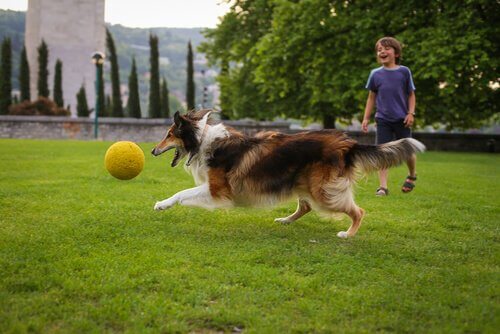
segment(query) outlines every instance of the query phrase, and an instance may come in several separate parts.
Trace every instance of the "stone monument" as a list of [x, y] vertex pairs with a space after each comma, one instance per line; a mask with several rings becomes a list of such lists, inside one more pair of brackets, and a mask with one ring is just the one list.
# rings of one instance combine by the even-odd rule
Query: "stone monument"
[[105, 30], [104, 13], [105, 5], [104, 0], [29, 0], [26, 18], [26, 25], [25, 42], [30, 69], [30, 90], [32, 99], [37, 96], [38, 60], [38, 53], [37, 49], [43, 39], [48, 46], [49, 54], [48, 68], [49, 72], [49, 84], [51, 99], [53, 92], [53, 80], [56, 60], [60, 59], [63, 64], [63, 73], [62, 73], [64, 101], [65, 106], [70, 105], [72, 114], [76, 117], [76, 95], [82, 84], [85, 86], [89, 107], [93, 108], [95, 104], [95, 67], [90, 59], [95, 51], [105, 52]]

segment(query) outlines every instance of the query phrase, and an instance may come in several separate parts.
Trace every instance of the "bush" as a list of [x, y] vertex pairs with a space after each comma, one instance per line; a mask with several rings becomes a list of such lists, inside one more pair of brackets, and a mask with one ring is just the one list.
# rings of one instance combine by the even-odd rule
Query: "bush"
[[39, 99], [35, 101], [24, 101], [18, 104], [12, 105], [9, 108], [9, 115], [25, 115], [29, 116], [34, 115], [57, 116], [70, 116], [71, 114], [69, 110], [59, 106], [53, 101], [48, 98], [44, 97], [39, 97]]

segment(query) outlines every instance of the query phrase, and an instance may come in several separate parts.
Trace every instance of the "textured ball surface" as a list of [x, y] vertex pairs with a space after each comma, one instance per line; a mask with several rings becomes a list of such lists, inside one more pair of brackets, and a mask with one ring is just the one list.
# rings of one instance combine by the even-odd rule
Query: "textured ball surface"
[[140, 174], [144, 167], [145, 159], [142, 149], [135, 143], [128, 141], [120, 141], [111, 145], [108, 149], [105, 155], [105, 167], [112, 176], [121, 180], [128, 180], [133, 178]]

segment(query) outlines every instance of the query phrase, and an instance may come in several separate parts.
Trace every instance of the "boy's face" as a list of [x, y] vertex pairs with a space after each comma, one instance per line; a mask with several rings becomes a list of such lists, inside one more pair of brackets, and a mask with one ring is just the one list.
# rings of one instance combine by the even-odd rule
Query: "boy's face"
[[380, 44], [377, 47], [377, 58], [382, 65], [385, 66], [394, 66], [396, 63], [396, 58], [400, 55], [396, 54], [396, 53], [394, 48], [390, 46], [384, 46]]

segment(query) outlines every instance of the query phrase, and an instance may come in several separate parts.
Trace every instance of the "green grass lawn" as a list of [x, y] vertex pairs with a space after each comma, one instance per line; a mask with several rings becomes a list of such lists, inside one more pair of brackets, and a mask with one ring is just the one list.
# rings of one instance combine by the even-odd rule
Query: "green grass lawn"
[[375, 173], [360, 181], [357, 187], [357, 203], [368, 212], [355, 239], [337, 239], [336, 232], [348, 228], [348, 217], [332, 221], [325, 220], [313, 213], [287, 227], [272, 221], [295, 210], [295, 202], [268, 209], [237, 209], [212, 211], [177, 206], [167, 211], [153, 212], [155, 202], [193, 185], [191, 177], [180, 167], [170, 168], [171, 153], [155, 158], [148, 153], [154, 144], [140, 144], [146, 154], [145, 170], [132, 181], [120, 181], [111, 177], [104, 168], [103, 159], [110, 142], [0, 140], [0, 332], [52, 332], [207, 333], [242, 331], [246, 333], [365, 333], [384, 332], [435, 333], [494, 333], [500, 328], [499, 224], [500, 220], [500, 155], [430, 152], [419, 155], [417, 188], [410, 194], [402, 194], [399, 188], [406, 174], [405, 168], [399, 167], [390, 171], [390, 196], [381, 199], [373, 196], [378, 183]]

